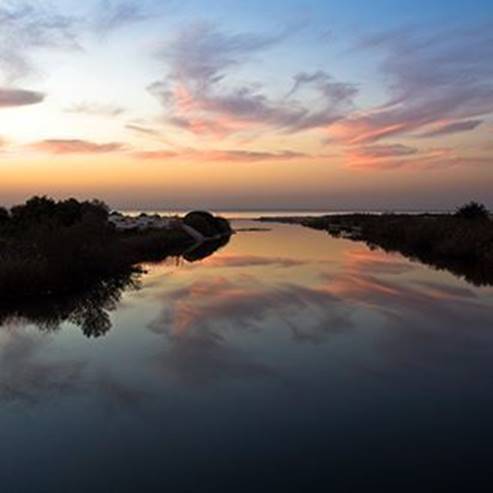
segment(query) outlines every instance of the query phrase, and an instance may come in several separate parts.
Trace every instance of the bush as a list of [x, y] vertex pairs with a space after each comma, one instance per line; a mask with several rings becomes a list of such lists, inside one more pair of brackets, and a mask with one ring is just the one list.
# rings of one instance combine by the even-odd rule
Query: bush
[[[145, 261], [160, 260], [170, 255], [180, 255], [194, 243], [187, 233], [180, 229], [119, 232], [108, 220], [109, 209], [104, 203], [96, 200], [80, 202], [73, 198], [59, 202], [47, 197], [33, 197], [24, 204], [13, 207], [10, 212], [0, 209], [0, 300], [67, 294], [90, 288], [93, 284], [118, 276], [124, 276], [141, 270], [135, 265]], [[193, 213], [187, 218], [192, 222], [202, 224], [206, 236], [213, 236], [226, 226], [208, 213]]]
[[3, 207], [0, 207], [0, 225], [7, 222], [11, 218], [7, 209]]
[[489, 212], [485, 205], [472, 201], [456, 210], [455, 216], [461, 218], [470, 220], [487, 219], [489, 218]]

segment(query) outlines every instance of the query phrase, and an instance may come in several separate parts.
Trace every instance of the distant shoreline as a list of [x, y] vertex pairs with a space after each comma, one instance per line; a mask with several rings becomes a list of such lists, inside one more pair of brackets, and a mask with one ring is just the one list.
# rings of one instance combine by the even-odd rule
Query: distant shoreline
[[378, 247], [388, 252], [398, 252], [409, 258], [418, 260], [435, 268], [448, 270], [476, 285], [493, 285], [493, 222], [492, 217], [468, 218], [448, 213], [434, 214], [428, 213], [409, 215], [411, 214], [357, 214], [292, 217], [294, 216], [262, 217], [257, 219], [262, 222], [274, 222], [299, 225], [328, 232], [331, 236], [354, 241], [363, 241], [372, 248]]

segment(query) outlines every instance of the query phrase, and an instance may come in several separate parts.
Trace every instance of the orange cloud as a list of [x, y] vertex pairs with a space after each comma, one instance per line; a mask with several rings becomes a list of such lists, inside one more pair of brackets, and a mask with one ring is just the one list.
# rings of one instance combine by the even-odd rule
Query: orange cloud
[[352, 145], [370, 144], [383, 138], [404, 132], [409, 128], [405, 122], [382, 126], [373, 124], [369, 118], [361, 117], [359, 118], [347, 119], [336, 123], [330, 127], [329, 131], [330, 139], [334, 139], [338, 142], [345, 144]]
[[491, 162], [491, 160], [478, 157], [461, 157], [457, 152], [450, 148], [436, 148], [423, 151], [419, 151], [413, 148], [396, 144], [398, 145], [379, 145], [355, 148], [349, 148], [346, 153], [346, 164], [350, 167], [355, 168], [388, 170], [411, 166], [420, 169], [430, 169], [443, 168], [461, 165], [476, 165]]
[[287, 150], [278, 152], [257, 151], [235, 150], [203, 150], [185, 149], [180, 151], [164, 150], [138, 152], [134, 154], [137, 158], [149, 160], [163, 160], [179, 158], [188, 159], [201, 160], [209, 162], [246, 162], [269, 161], [283, 161], [295, 159], [311, 158], [315, 157], [306, 154]]

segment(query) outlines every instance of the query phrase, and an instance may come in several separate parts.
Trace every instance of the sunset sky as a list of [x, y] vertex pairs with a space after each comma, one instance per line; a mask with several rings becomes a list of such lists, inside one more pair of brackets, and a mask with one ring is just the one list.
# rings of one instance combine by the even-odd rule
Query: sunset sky
[[234, 0], [117, 0], [0, 1], [0, 203], [10, 206], [34, 194], [101, 198], [116, 208], [185, 208], [198, 207], [218, 209], [301, 208], [351, 209], [450, 208], [473, 198], [493, 207], [493, 2], [489, 0], [343, 0]]

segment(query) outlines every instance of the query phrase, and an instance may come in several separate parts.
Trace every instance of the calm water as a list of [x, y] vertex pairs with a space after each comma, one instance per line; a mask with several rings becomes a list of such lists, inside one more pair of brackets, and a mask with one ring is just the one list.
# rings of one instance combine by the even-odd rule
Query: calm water
[[268, 226], [272, 231], [239, 232], [226, 247], [200, 262], [171, 261], [150, 267], [139, 288], [111, 296], [101, 295], [72, 308], [45, 307], [24, 319], [6, 316], [0, 332], [0, 474], [1, 492], [194, 492], [353, 491], [379, 484], [393, 490], [437, 491], [464, 482], [465, 491], [477, 491], [481, 480], [489, 479], [493, 444], [493, 288], [476, 288], [448, 273], [435, 271], [416, 263], [319, 232], [288, 225], [260, 225], [241, 220], [237, 227]]

